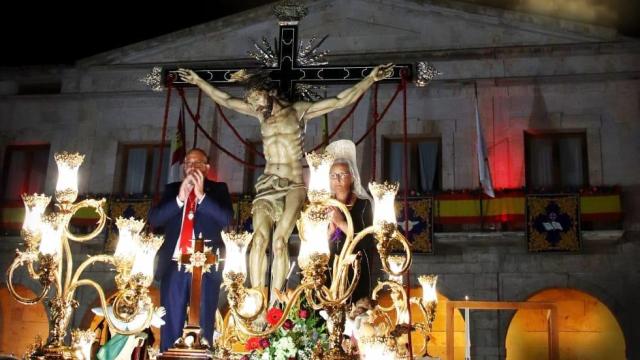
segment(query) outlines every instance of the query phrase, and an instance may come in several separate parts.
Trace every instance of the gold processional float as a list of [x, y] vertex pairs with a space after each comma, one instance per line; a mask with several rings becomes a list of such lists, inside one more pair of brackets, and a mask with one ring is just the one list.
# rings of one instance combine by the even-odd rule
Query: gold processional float
[[[303, 298], [316, 311], [324, 310], [328, 314], [329, 349], [316, 348], [312, 357], [319, 359], [389, 358], [410, 359], [412, 354], [425, 354], [437, 302], [435, 286], [437, 277], [433, 275], [421, 275], [418, 279], [422, 287], [422, 297], [408, 298], [401, 279], [411, 266], [412, 256], [409, 242], [397, 229], [394, 202], [398, 184], [370, 182], [369, 188], [374, 200], [373, 224], [355, 235], [349, 209], [343, 203], [331, 198], [329, 172], [334, 159], [330, 154], [313, 152], [306, 155], [310, 171], [308, 194], [309, 203], [303, 210], [297, 224], [301, 243], [297, 261], [302, 271], [302, 280], [295, 289], [291, 289], [279, 321], [265, 329], [256, 328], [256, 320], [266, 312], [266, 298], [261, 290], [244, 287], [247, 274], [246, 252], [253, 235], [247, 232], [222, 232], [226, 253], [223, 282], [229, 304], [230, 320], [221, 332], [208, 356], [225, 359], [242, 356], [233, 352], [233, 343], [249, 336], [267, 336], [280, 328], [294, 306]], [[113, 332], [125, 335], [138, 333], [148, 327], [156, 308], [150, 298], [148, 289], [153, 279], [153, 259], [163, 240], [160, 236], [140, 233], [145, 224], [142, 220], [118, 218], [116, 222], [119, 232], [118, 244], [113, 255], [102, 254], [89, 257], [74, 270], [69, 241], [83, 242], [93, 239], [102, 231], [106, 221], [103, 200], [88, 199], [75, 203], [78, 195], [78, 170], [84, 158], [81, 154], [64, 152], [54, 155], [59, 172], [55, 195], [55, 211], [45, 213], [51, 198], [43, 194], [23, 195], [26, 213], [21, 235], [25, 241], [25, 251], [18, 251], [7, 273], [7, 282], [10, 294], [22, 304], [34, 304], [46, 300], [50, 320], [48, 340], [43, 344], [35, 344], [26, 356], [34, 358], [90, 359], [90, 349], [95, 337], [92, 331], [75, 329], [71, 333], [71, 346], [64, 344], [71, 316], [78, 303], [74, 298], [76, 288], [89, 285], [97, 291], [106, 320]], [[378, 283], [371, 295], [371, 300], [377, 300], [381, 291], [388, 289], [393, 303], [387, 307], [378, 304], [368, 312], [359, 327], [358, 338], [359, 354], [353, 354], [341, 344], [351, 297], [360, 276], [360, 255], [354, 251], [358, 242], [375, 240], [383, 269], [390, 279]], [[348, 226], [343, 250], [334, 257], [331, 269], [331, 282], [326, 282], [330, 259], [329, 240], [327, 230], [330, 221], [328, 207], [338, 208], [343, 214]], [[83, 271], [99, 261], [115, 267], [116, 294], [108, 301], [100, 284], [90, 279], [81, 278]], [[97, 227], [87, 235], [75, 235], [69, 228], [71, 218], [80, 208], [92, 208], [99, 216]], [[41, 285], [41, 292], [30, 299], [15, 292], [13, 281], [14, 271], [25, 266], [29, 276]], [[411, 331], [425, 336], [422, 348], [411, 351], [407, 345]], [[423, 315], [424, 323], [410, 324], [409, 308], [414, 303]], [[392, 254], [395, 242], [399, 243], [404, 255]]]

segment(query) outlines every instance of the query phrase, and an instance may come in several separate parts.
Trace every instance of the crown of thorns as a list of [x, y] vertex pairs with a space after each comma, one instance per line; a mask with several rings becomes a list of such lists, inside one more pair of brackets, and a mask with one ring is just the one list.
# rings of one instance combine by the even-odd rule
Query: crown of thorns
[[272, 82], [268, 71], [263, 69], [251, 69], [253, 70], [242, 69], [231, 74], [229, 81], [238, 83], [244, 86], [246, 90], [245, 92], [245, 96], [254, 91], [270, 91], [276, 88], [275, 87]]

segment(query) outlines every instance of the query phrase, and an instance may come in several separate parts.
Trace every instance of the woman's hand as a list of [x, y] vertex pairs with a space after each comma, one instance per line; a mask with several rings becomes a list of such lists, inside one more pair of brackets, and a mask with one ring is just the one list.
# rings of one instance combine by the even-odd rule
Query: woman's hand
[[347, 223], [342, 212], [339, 208], [333, 206], [328, 208], [330, 223], [329, 225], [330, 233], [334, 232], [336, 228], [340, 228], [343, 232], [347, 233], [346, 232]]

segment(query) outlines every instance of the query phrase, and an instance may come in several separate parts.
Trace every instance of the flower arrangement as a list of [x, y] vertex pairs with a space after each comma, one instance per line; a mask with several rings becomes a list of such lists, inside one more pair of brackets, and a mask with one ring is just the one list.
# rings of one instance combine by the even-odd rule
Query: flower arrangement
[[[280, 328], [269, 336], [264, 338], [256, 337], [250, 337], [245, 344], [245, 350], [251, 352], [240, 359], [242, 360], [266, 360], [270, 359], [283, 360], [311, 360], [318, 345], [325, 351], [328, 346], [328, 336], [324, 320], [315, 312], [304, 306], [304, 300], [291, 309], [290, 318], [286, 319]], [[278, 323], [284, 314], [280, 308], [274, 307], [267, 310], [266, 321], [272, 326]]]

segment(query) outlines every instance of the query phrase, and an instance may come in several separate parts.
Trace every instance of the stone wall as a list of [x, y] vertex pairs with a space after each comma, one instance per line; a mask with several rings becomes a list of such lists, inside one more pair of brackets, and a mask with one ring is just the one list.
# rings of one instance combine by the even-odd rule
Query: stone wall
[[[527, 254], [523, 233], [499, 232], [477, 233], [435, 233], [435, 255], [417, 255], [412, 270], [412, 284], [419, 273], [439, 273], [439, 292], [456, 301], [468, 295], [473, 299], [523, 301], [540, 290], [553, 287], [574, 288], [589, 293], [607, 305], [621, 325], [627, 341], [628, 359], [640, 358], [639, 272], [636, 260], [639, 254], [640, 210], [640, 95], [640, 41], [619, 38], [608, 29], [564, 21], [461, 5], [445, 5], [448, 1], [318, 1], [301, 27], [303, 39], [333, 31], [326, 47], [333, 50], [329, 58], [331, 64], [413, 63], [428, 59], [442, 74], [426, 88], [409, 87], [407, 94], [409, 136], [433, 136], [442, 138], [442, 189], [478, 189], [474, 108], [476, 86], [480, 113], [496, 188], [520, 188], [525, 185], [524, 130], [585, 131], [587, 141], [589, 186], [621, 186], [624, 226], [619, 232], [585, 232], [583, 251], [573, 254]], [[159, 142], [167, 93], [154, 93], [139, 81], [154, 65], [203, 67], [251, 66], [244, 53], [254, 39], [276, 30], [275, 21], [264, 8], [82, 60], [74, 67], [0, 68], [0, 170], [7, 144], [45, 142], [52, 144], [45, 192], [52, 194], [57, 173], [52, 153], [66, 149], [87, 154], [80, 172], [80, 193], [113, 193], [120, 145], [138, 142]], [[504, 359], [504, 340], [512, 313], [473, 312], [474, 359]], [[245, 169], [200, 138], [199, 144], [211, 153], [215, 176], [237, 193], [244, 189]], [[201, 122], [224, 147], [242, 158], [246, 151], [214, 111], [209, 99], [204, 99]], [[382, 138], [402, 136], [402, 104], [399, 96], [378, 128], [376, 178], [381, 179]], [[369, 92], [335, 138], [359, 138], [371, 122], [373, 95]], [[61, 94], [18, 95], [21, 83], [60, 81]], [[244, 138], [260, 139], [256, 121], [224, 110]], [[20, 239], [5, 236], [0, 239], [0, 269], [7, 269]], [[322, 140], [322, 119], [314, 119], [308, 123], [304, 146], [308, 150]], [[97, 295], [91, 290], [81, 289], [76, 297], [82, 304], [73, 319], [77, 326]], [[73, 248], [77, 260], [104, 251], [101, 238]], [[370, 138], [358, 147], [363, 179], [371, 178]], [[113, 273], [98, 265], [88, 270], [88, 275], [113, 290]], [[173, 91], [168, 119], [168, 136], [173, 134], [179, 109], [178, 95]], [[388, 102], [397, 85], [383, 83], [379, 88], [379, 109]], [[348, 107], [329, 114], [329, 130], [349, 111]], [[194, 109], [197, 93], [190, 89], [186, 95]], [[329, 86], [326, 93], [335, 95], [345, 86]], [[225, 87], [234, 96], [243, 94], [239, 88]], [[191, 125], [188, 121], [187, 139], [191, 139]]]

